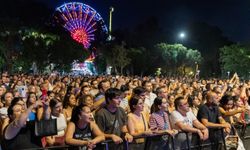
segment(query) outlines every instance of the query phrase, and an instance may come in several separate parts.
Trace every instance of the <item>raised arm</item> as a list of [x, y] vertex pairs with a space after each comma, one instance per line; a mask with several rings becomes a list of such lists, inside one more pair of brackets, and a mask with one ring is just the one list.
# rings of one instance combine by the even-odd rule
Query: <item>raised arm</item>
[[238, 113], [243, 113], [241, 112], [245, 111], [245, 108], [240, 108], [229, 111], [225, 111], [222, 107], [219, 107], [219, 109], [220, 113], [226, 116], [232, 116]]
[[15, 120], [11, 122], [9, 126], [8, 125], [4, 134], [5, 138], [5, 139], [9, 140], [13, 138], [17, 135], [21, 128], [25, 126], [27, 119], [29, 115], [32, 110], [33, 109], [39, 107], [37, 106], [42, 106], [42, 105], [41, 101], [36, 101], [36, 103], [32, 105], [28, 108], [27, 107], [26, 111], [21, 114], [20, 115], [17, 119], [16, 117]]

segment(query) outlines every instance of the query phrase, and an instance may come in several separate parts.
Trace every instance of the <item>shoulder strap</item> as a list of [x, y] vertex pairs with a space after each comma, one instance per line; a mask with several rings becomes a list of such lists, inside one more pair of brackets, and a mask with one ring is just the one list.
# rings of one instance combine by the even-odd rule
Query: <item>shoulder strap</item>
[[111, 135], [113, 133], [115, 128], [115, 124], [118, 119], [119, 115], [119, 110], [118, 107], [115, 115], [115, 118], [113, 124], [111, 132]]
[[163, 113], [164, 125], [164, 129], [167, 128], [169, 128], [170, 125], [169, 120], [166, 120], [166, 116], [164, 112]]
[[162, 116], [164, 120], [164, 123], [167, 123], [164, 112], [163, 115], [164, 116]]
[[144, 131], [148, 130], [147, 129], [146, 124], [143, 113], [141, 113], [143, 121], [144, 127]]

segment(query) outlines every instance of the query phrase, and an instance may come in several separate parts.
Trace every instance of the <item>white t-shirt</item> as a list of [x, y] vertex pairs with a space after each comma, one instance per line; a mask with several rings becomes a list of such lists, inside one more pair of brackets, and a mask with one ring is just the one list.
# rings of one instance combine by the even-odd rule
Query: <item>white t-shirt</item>
[[128, 103], [128, 99], [127, 98], [123, 98], [121, 102], [120, 103], [120, 108], [121, 106], [124, 110], [129, 106]]
[[187, 112], [186, 116], [184, 116], [179, 112], [175, 110], [175, 111], [172, 112], [170, 116], [170, 120], [171, 124], [174, 129], [179, 129], [175, 124], [178, 122], [183, 122], [185, 124], [191, 126], [189, 127], [193, 127], [193, 121], [196, 120], [197, 120], [197, 119], [191, 111]]
[[150, 92], [149, 95], [147, 95], [145, 99], [145, 103], [151, 108], [151, 107], [154, 102], [154, 99], [158, 96], [154, 93]]
[[53, 119], [57, 119], [57, 133], [58, 131], [57, 136], [63, 136], [65, 134], [65, 130], [67, 126], [66, 120], [63, 114], [59, 114], [61, 115], [58, 117], [52, 115], [51, 118]]

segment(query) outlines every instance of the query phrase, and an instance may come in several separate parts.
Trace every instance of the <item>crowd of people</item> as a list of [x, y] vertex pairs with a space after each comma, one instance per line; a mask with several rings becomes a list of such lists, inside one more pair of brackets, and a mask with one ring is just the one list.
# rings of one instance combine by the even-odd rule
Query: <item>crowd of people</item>
[[[110, 76], [97, 76], [81, 77], [50, 75], [27, 75], [23, 74], [13, 75], [6, 73], [2, 73], [0, 80], [0, 124], [1, 148], [4, 150], [11, 150], [69, 145], [68, 149], [103, 149], [101, 143], [106, 140], [113, 141], [108, 144], [109, 149], [123, 149], [127, 146], [131, 149], [141, 150], [148, 149], [152, 150], [169, 149], [186, 149], [188, 145], [192, 143], [193, 139], [198, 138], [196, 141], [210, 142], [212, 149], [219, 149], [219, 142], [222, 137], [219, 131], [223, 130], [226, 135], [231, 135], [235, 124], [245, 124], [249, 123], [250, 82], [240, 81], [239, 77], [235, 73], [231, 79], [214, 79], [200, 80], [184, 77], [175, 78], [165, 77]], [[37, 121], [56, 119], [57, 130], [57, 134], [45, 136], [37, 136], [35, 132], [35, 124]], [[128, 141], [129, 145], [124, 145], [124, 141]], [[152, 137], [153, 135], [164, 135], [158, 136]], [[148, 141], [146, 137], [151, 137]]]

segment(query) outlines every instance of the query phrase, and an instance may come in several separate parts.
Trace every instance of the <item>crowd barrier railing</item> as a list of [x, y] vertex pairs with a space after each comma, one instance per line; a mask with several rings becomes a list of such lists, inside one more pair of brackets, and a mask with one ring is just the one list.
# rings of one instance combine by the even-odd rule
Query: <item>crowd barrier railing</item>
[[246, 133], [248, 128], [250, 128], [250, 124], [237, 124], [239, 125], [235, 125], [236, 129], [240, 130], [237, 132], [239, 132], [239, 136], [243, 139], [250, 139], [250, 135], [247, 135]]
[[[191, 145], [190, 143], [189, 134], [191, 133], [185, 132], [179, 132], [178, 134], [184, 133], [186, 136], [187, 148], [183, 149], [186, 150], [188, 150], [197, 149], [201, 150], [205, 147], [210, 146], [214, 143], [203, 143], [198, 137], [198, 144], [195, 145]], [[175, 145], [174, 140], [175, 140], [173, 136], [172, 136], [167, 133], [163, 133], [159, 134], [145, 135], [133, 137], [134, 140], [142, 138], [148, 139], [149, 138], [155, 138], [159, 136], [161, 136], [168, 135], [168, 141], [172, 141], [170, 142], [171, 146], [170, 150], [175, 150]], [[25, 149], [26, 150], [44, 150], [57, 149], [57, 150], [61, 149], [66, 150], [74, 146], [67, 145], [63, 145], [65, 146], [53, 146], [41, 148], [37, 148]], [[109, 144], [114, 142], [113, 141], [109, 139], [107, 140], [106, 140], [99, 144], [103, 145], [105, 150], [109, 150]], [[223, 143], [224, 150], [226, 150], [226, 143], [225, 141], [223, 128], [216, 128], [221, 131], [222, 145]], [[124, 150], [129, 150], [129, 145], [130, 143], [124, 140], [123, 139]], [[194, 134], [194, 135], [199, 136], [198, 134]], [[147, 141], [148, 140], [144, 141], [147, 142]]]

